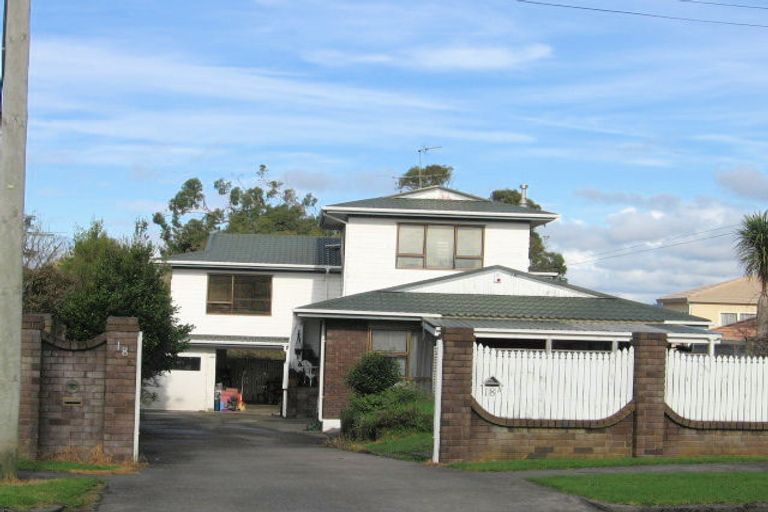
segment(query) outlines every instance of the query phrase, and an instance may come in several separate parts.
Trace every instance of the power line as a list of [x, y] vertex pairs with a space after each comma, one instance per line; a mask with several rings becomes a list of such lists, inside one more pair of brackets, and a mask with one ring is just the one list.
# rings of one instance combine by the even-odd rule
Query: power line
[[768, 7], [764, 6], [760, 6], [743, 4], [738, 4], [722, 2], [699, 0], [678, 0], [683, 2], [716, 6], [729, 7], [749, 9], [768, 10]]
[[516, 0], [522, 3], [552, 7], [579, 10], [605, 13], [637, 16], [651, 18], [678, 21], [682, 21], [711, 24], [725, 25], [758, 28], [768, 29], [768, 25], [748, 23], [744, 23], [707, 19], [694, 18], [675, 16], [646, 12], [609, 9], [548, 2], [533, 0]]
[[698, 236], [704, 234], [731, 228], [735, 227], [739, 224], [732, 224], [730, 225], [726, 225], [716, 228], [698, 231], [692, 233], [671, 235], [653, 240], [649, 240], [620, 248], [608, 251], [592, 254], [590, 260], [597, 257], [616, 253], [630, 251], [635, 248], [645, 247], [649, 244], [657, 243], [661, 243], [665, 241], [672, 242], [678, 239], [684, 239]]
[[726, 233], [679, 242], [646, 249], [642, 250], [608, 256], [584, 260], [573, 263], [569, 263], [570, 268], [571, 267], [603, 260], [632, 255], [673, 247], [680, 246], [721, 237], [733, 235], [734, 231]]

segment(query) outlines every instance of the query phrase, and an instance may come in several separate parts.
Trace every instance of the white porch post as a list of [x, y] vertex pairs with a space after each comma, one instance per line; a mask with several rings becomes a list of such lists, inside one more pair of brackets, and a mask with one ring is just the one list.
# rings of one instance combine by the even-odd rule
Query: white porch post
[[320, 354], [319, 382], [318, 389], [318, 421], [323, 422], [323, 407], [324, 385], [324, 371], [325, 361], [326, 339], [326, 321], [322, 319], [320, 333], [321, 333]]
[[285, 358], [283, 371], [282, 388], [282, 397], [281, 416], [286, 419], [287, 415], [288, 387], [289, 381], [290, 359], [290, 343], [283, 345], [283, 349], [285, 353]]
[[441, 417], [441, 407], [443, 376], [443, 341], [440, 334], [436, 339], [436, 361], [435, 370], [436, 374], [434, 396], [435, 403], [434, 407], [433, 430], [433, 450], [432, 459], [433, 463], [439, 463], [440, 459], [440, 439]]

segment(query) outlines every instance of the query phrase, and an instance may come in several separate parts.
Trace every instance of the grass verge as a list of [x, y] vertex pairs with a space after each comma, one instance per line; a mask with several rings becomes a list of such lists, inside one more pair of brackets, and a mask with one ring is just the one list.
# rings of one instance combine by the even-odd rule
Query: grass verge
[[565, 492], [604, 502], [647, 506], [660, 505], [711, 504], [737, 504], [763, 502], [768, 502], [768, 472], [716, 472], [694, 473], [679, 473], [593, 474], [589, 475], [557, 476], [530, 478], [530, 481]]
[[329, 445], [335, 448], [363, 453], [368, 453], [396, 459], [421, 462], [431, 459], [433, 441], [431, 432], [386, 432], [381, 438], [375, 441], [364, 441], [352, 440], [341, 437], [332, 440]]
[[665, 457], [627, 457], [596, 459], [536, 459], [514, 460], [502, 460], [475, 462], [463, 462], [451, 464], [450, 467], [466, 471], [495, 472], [514, 471], [568, 469], [632, 466], [664, 465], [673, 464], [741, 463], [768, 462], [768, 457], [762, 456], [710, 456], [688, 457]]
[[63, 479], [19, 481], [0, 482], [0, 510], [11, 509], [21, 511], [57, 504], [63, 505], [70, 509], [77, 509], [93, 504], [98, 498], [104, 483], [94, 478], [61, 478]]
[[30, 471], [69, 472], [77, 473], [84, 472], [117, 472], [123, 470], [123, 466], [116, 464], [95, 464], [72, 461], [60, 460], [38, 460], [20, 459], [17, 464], [17, 470]]
[[413, 432], [411, 433], [388, 433], [378, 440], [373, 442], [368, 442], [364, 444], [366, 450], [371, 453], [382, 456], [404, 460], [416, 461], [421, 462], [431, 459], [433, 444], [432, 432]]

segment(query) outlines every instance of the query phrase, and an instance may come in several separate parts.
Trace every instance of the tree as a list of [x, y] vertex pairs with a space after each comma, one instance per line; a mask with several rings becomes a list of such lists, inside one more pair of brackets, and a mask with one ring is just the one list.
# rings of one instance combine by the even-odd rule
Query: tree
[[[540, 272], [557, 272], [560, 276], [565, 275], [567, 268], [564, 258], [561, 253], [547, 251], [544, 239], [532, 228], [530, 232], [529, 249], [530, 270]], [[491, 195], [491, 200], [510, 204], [519, 205], [522, 198], [521, 194], [518, 190], [512, 189], [499, 189], [493, 191]], [[540, 212], [541, 206], [530, 198], [526, 198], [526, 207]]]
[[165, 245], [160, 252], [166, 255], [203, 249], [210, 232], [217, 231], [244, 233], [323, 234], [316, 217], [311, 212], [318, 200], [310, 193], [299, 199], [295, 190], [287, 187], [280, 181], [268, 179], [268, 168], [262, 164], [257, 173], [257, 184], [251, 187], [235, 186], [229, 180], [217, 179], [213, 185], [219, 200], [225, 201], [223, 207], [213, 208], [208, 205], [202, 182], [197, 177], [187, 180], [176, 195], [168, 202], [168, 213], [156, 212], [153, 216], [153, 222], [158, 225]]
[[75, 284], [56, 308], [55, 317], [66, 328], [68, 339], [85, 340], [103, 332], [108, 316], [137, 316], [143, 336], [142, 378], [147, 379], [169, 369], [177, 354], [184, 349], [193, 326], [178, 323], [177, 308], [173, 305], [166, 276], [167, 268], [155, 262], [155, 248], [148, 238], [146, 223], [138, 222], [132, 239], [116, 240], [108, 236], [100, 222], [94, 222], [90, 228], [77, 234], [71, 252], [62, 260], [61, 267], [65, 275]]
[[758, 300], [756, 321], [757, 325], [756, 340], [762, 353], [768, 352], [768, 210], [744, 216], [742, 224], [737, 233], [737, 254], [746, 275], [758, 280], [761, 286], [761, 290]]
[[425, 167], [416, 166], [412, 167], [402, 176], [398, 180], [398, 189], [402, 191], [405, 190], [414, 190], [425, 187], [440, 185], [445, 185], [451, 181], [453, 172], [453, 167], [439, 164], [432, 164]]
[[41, 312], [46, 313], [53, 312], [71, 287], [72, 282], [61, 270], [59, 263], [60, 258], [67, 252], [68, 242], [66, 238], [53, 233], [49, 233], [44, 231], [39, 220], [36, 216], [29, 215], [24, 218], [24, 242], [22, 263], [23, 267], [23, 283], [22, 287], [23, 307], [23, 312]]

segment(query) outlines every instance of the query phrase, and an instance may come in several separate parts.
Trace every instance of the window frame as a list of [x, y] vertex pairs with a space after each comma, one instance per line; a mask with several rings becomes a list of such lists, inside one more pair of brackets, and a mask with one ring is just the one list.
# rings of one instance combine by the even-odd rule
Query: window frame
[[[397, 224], [395, 264], [395, 269], [410, 270], [473, 270], [476, 268], [461, 268], [456, 266], [456, 260], [468, 261], [480, 261], [479, 269], [483, 267], [485, 251], [485, 225], [462, 224], [420, 223], [403, 222]], [[427, 266], [427, 239], [429, 226], [453, 227], [453, 243], [452, 266], [448, 267], [433, 267]], [[400, 238], [401, 226], [419, 226], [423, 229], [422, 240], [422, 253], [402, 253], [400, 250]], [[458, 233], [460, 228], [480, 229], [480, 256], [475, 256], [463, 255], [458, 253]], [[413, 267], [401, 266], [399, 263], [400, 258], [417, 258], [422, 260], [422, 267]]]
[[[395, 359], [399, 359], [403, 358], [405, 360], [404, 371], [403, 375], [401, 376], [402, 380], [410, 381], [410, 358], [412, 347], [412, 334], [410, 329], [386, 326], [384, 327], [374, 326], [368, 328], [368, 348], [369, 352], [376, 352]], [[374, 331], [387, 332], [406, 332], [406, 352], [386, 352], [374, 349], [373, 343]]]
[[[207, 273], [206, 303], [206, 314], [211, 315], [259, 316], [272, 316], [273, 294], [273, 275], [269, 274], [224, 273]], [[234, 311], [235, 298], [234, 295], [235, 281], [238, 276], [243, 277], [265, 277], [268, 290], [268, 307], [266, 311], [252, 311], [250, 312]], [[230, 276], [229, 301], [214, 301], [210, 300], [210, 284], [212, 276]], [[220, 305], [229, 305], [229, 311], [211, 311], [211, 304]]]
[[[733, 323], [735, 323], [739, 321], [739, 317], [738, 313], [734, 312], [721, 312], [720, 315], [720, 322], [721, 326], [729, 325]], [[729, 322], [725, 323], [724, 320], [725, 315], [732, 315], [734, 319], [732, 322]]]

